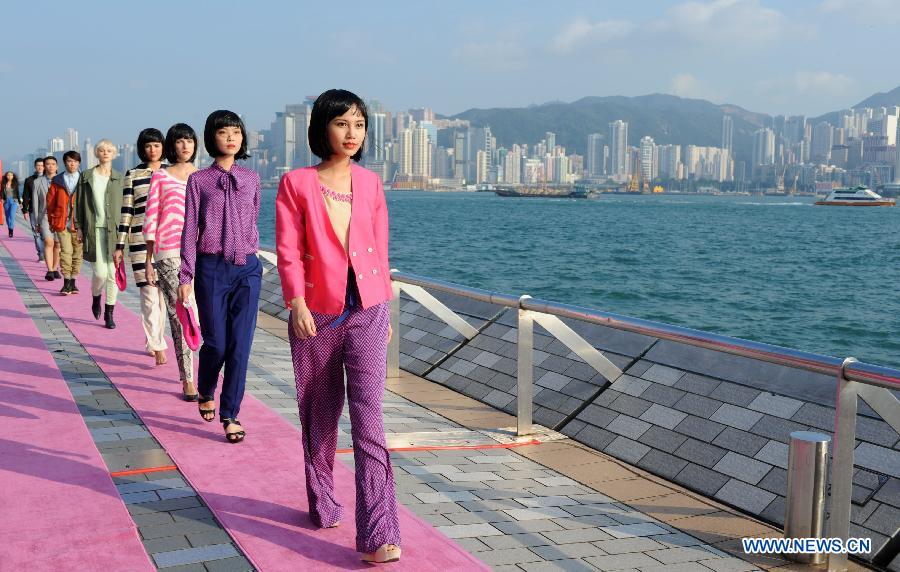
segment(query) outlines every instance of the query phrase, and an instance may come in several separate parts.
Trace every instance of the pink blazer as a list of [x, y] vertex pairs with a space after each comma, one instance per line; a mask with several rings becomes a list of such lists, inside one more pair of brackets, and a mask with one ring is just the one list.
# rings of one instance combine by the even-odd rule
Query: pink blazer
[[304, 297], [308, 308], [315, 312], [338, 315], [344, 310], [348, 265], [353, 267], [363, 309], [392, 299], [388, 257], [388, 213], [380, 176], [351, 162], [352, 196], [348, 247], [349, 257], [334, 231], [328, 216], [315, 167], [300, 168], [285, 174], [281, 179], [276, 200], [276, 237], [277, 263], [285, 304], [289, 309], [292, 298]]

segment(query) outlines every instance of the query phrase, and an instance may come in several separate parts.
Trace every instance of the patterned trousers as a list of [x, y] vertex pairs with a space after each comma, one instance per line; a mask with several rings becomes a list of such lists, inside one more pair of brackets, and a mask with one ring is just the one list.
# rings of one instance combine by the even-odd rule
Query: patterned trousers
[[176, 354], [181, 381], [193, 381], [193, 353], [185, 342], [181, 324], [177, 317], [176, 304], [178, 298], [179, 274], [181, 266], [180, 258], [168, 258], [152, 263], [157, 273], [157, 285], [160, 296], [164, 297], [175, 352]]
[[338, 422], [343, 408], [345, 370], [355, 465], [356, 505], [356, 549], [361, 552], [372, 552], [384, 544], [401, 544], [392, 467], [384, 433], [382, 401], [385, 386], [387, 338], [389, 323], [389, 302], [365, 309], [356, 305], [339, 325], [334, 325], [339, 317], [312, 312], [318, 335], [301, 341], [289, 326], [289, 336], [295, 375], [304, 454], [307, 493], [311, 520], [316, 526], [327, 527], [341, 520], [343, 510], [334, 497], [333, 469], [338, 435]]

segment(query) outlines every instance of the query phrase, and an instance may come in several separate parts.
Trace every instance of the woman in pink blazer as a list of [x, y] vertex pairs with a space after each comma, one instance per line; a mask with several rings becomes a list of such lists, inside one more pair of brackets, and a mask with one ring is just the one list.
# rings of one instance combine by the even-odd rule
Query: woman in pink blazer
[[344, 511], [333, 495], [333, 471], [339, 422], [344, 400], [344, 371], [346, 375], [356, 475], [356, 546], [366, 562], [392, 562], [400, 558], [400, 535], [391, 462], [384, 435], [382, 404], [386, 374], [386, 351], [391, 332], [389, 316], [391, 291], [388, 257], [388, 215], [381, 180], [376, 174], [353, 163], [362, 157], [367, 128], [367, 110], [361, 98], [346, 90], [329, 90], [320, 95], [313, 106], [309, 131], [310, 150], [323, 161], [316, 166], [293, 170], [282, 177], [276, 201], [276, 237], [279, 273], [285, 302], [291, 312], [289, 333], [302, 429], [307, 491], [311, 521], [322, 528], [338, 526]]

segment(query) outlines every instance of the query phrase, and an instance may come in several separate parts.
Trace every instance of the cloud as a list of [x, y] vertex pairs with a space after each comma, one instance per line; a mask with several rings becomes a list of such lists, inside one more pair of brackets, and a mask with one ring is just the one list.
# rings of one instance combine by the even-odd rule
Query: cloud
[[498, 71], [505, 71], [520, 70], [527, 67], [528, 59], [525, 49], [521, 44], [513, 40], [496, 40], [488, 42], [469, 42], [461, 45], [453, 51], [453, 58], [462, 64], [477, 68]]
[[551, 43], [550, 50], [556, 53], [563, 54], [572, 52], [576, 48], [589, 42], [620, 40], [628, 36], [634, 27], [630, 22], [622, 20], [613, 20], [592, 22], [584, 18], [576, 18], [556, 34]]
[[692, 74], [688, 73], [678, 73], [672, 79], [669, 90], [671, 94], [684, 98], [699, 99], [703, 99], [715, 102], [719, 102], [725, 99], [719, 91], [711, 87], [706, 82], [702, 81]]
[[850, 17], [857, 21], [867, 22], [874, 24], [883, 23], [887, 20], [894, 22], [900, 21], [900, 4], [894, 0], [823, 0], [818, 7], [819, 11], [826, 14], [832, 14], [842, 17]]
[[857, 85], [856, 81], [847, 75], [825, 71], [797, 71], [791, 76], [762, 80], [758, 85], [762, 91], [767, 93], [788, 92], [792, 95], [845, 95], [853, 93]]
[[[780, 105], [795, 105], [799, 101], [815, 101], [825, 108], [837, 106], [846, 106], [848, 100], [859, 96], [859, 82], [853, 78], [843, 74], [826, 71], [797, 71], [791, 75], [762, 80], [753, 89], [759, 97], [766, 99], [770, 103]], [[812, 111], [806, 108], [807, 114]]]
[[671, 93], [680, 97], [695, 98], [699, 97], [702, 90], [701, 84], [695, 76], [687, 73], [676, 74], [672, 81], [671, 88]]
[[853, 90], [857, 83], [851, 78], [843, 74], [837, 74], [825, 71], [818, 71], [814, 72], [806, 71], [799, 71], [794, 74], [793, 81], [796, 90], [800, 92], [819, 93], [824, 92], [837, 95], [847, 93]]
[[768, 46], [783, 33], [787, 23], [786, 17], [779, 11], [762, 5], [758, 0], [714, 0], [705, 2], [693, 0], [675, 6], [669, 10], [664, 18], [650, 23], [649, 28], [658, 34], [669, 35], [692, 44], [726, 46], [730, 48]]

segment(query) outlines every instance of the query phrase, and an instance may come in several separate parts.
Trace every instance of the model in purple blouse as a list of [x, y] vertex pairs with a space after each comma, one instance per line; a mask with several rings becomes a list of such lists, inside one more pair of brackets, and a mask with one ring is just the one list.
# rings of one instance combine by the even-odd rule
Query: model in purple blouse
[[179, 298], [183, 303], [195, 295], [203, 343], [199, 351], [198, 383], [200, 416], [209, 423], [215, 419], [215, 393], [220, 370], [224, 367], [219, 416], [229, 443], [239, 443], [245, 438], [245, 431], [237, 418], [244, 392], [250, 350], [255, 329], [262, 272], [262, 267], [256, 255], [258, 248], [258, 220], [260, 205], [260, 179], [256, 173], [235, 163], [236, 159], [248, 159], [246, 130], [240, 116], [230, 111], [218, 110], [208, 116], [204, 132], [204, 144], [216, 160], [211, 167], [191, 173], [186, 186], [185, 221], [182, 235]]

